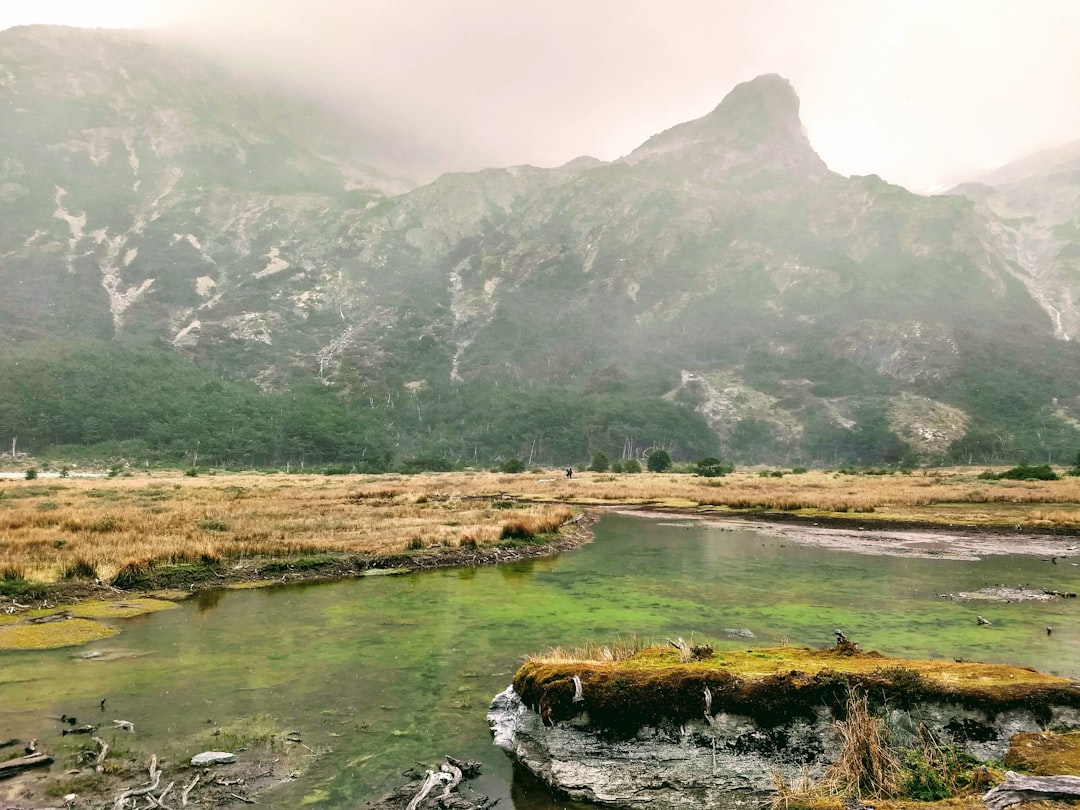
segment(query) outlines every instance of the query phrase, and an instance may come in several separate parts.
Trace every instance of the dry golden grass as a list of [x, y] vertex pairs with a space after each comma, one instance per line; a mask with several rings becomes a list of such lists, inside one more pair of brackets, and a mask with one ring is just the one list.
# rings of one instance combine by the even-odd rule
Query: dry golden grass
[[486, 497], [463, 476], [341, 477], [250, 474], [189, 478], [180, 474], [92, 480], [57, 479], [5, 482], [0, 489], [0, 571], [39, 581], [55, 581], [68, 572], [93, 572], [106, 579], [129, 563], [235, 558], [331, 552], [390, 554], [433, 546], [481, 545], [500, 541], [508, 525], [516, 537], [552, 532], [574, 515], [567, 506], [518, 504]]
[[483, 545], [512, 537], [550, 532], [573, 514], [566, 504], [649, 505], [706, 509], [721, 513], [743, 510], [787, 511], [807, 515], [864, 516], [871, 513], [875, 519], [950, 524], [1026, 526], [1032, 528], [1080, 526], [1080, 477], [1050, 482], [982, 481], [971, 470], [938, 470], [888, 476], [857, 476], [819, 471], [779, 478], [744, 472], [713, 480], [684, 474], [578, 474], [567, 480], [561, 471], [515, 475], [470, 472], [408, 476], [349, 476], [236, 474], [192, 477], [167, 472], [109, 479], [48, 479], [4, 481], [0, 486], [0, 568], [41, 582], [92, 571], [107, 579], [127, 563], [335, 552], [393, 554], [410, 548]]
[[721, 510], [760, 510], [844, 515], [873, 513], [876, 519], [956, 523], [1044, 526], [1080, 526], [1080, 478], [1069, 477], [1056, 481], [980, 481], [970, 469], [921, 470], [909, 475], [848, 475], [832, 472], [811, 472], [779, 478], [750, 473], [738, 473], [720, 478], [704, 478], [683, 474], [576, 474], [573, 479], [538, 475], [493, 476], [506, 491], [521, 496], [565, 502], [596, 503], [653, 504], [675, 507], [711, 507]]

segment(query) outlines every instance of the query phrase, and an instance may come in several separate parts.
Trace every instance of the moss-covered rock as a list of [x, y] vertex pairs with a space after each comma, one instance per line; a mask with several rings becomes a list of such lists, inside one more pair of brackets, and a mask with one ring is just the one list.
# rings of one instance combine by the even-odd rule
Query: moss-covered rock
[[[836, 786], [838, 770], [863, 756], [863, 750], [850, 751], [853, 734], [876, 740], [883, 760], [892, 760], [893, 776], [882, 795], [903, 799], [907, 785], [922, 797], [940, 798], [954, 789], [984, 789], [990, 773], [980, 763], [1001, 760], [1011, 738], [1049, 726], [1080, 728], [1080, 683], [1015, 666], [886, 658], [845, 642], [822, 651], [790, 647], [719, 652], [705, 660], [687, 661], [685, 652], [668, 646], [639, 650], [618, 660], [561, 654], [532, 658], [519, 669], [512, 686], [493, 700], [489, 718], [496, 745], [559, 792], [574, 798], [611, 806], [663, 810], [707, 806], [726, 810], [761, 805], [792, 785], [816, 780]], [[807, 802], [822, 799], [807, 792]]]

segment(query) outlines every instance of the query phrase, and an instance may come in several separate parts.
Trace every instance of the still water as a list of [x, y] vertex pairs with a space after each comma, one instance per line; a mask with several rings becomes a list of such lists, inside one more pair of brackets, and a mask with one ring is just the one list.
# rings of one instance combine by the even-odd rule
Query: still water
[[[1012, 603], [954, 602], [938, 595], [996, 584], [1080, 591], [1080, 567], [1020, 556], [994, 556], [975, 562], [874, 556], [793, 544], [767, 535], [682, 522], [607, 515], [595, 526], [595, 542], [562, 556], [503, 567], [444, 571], [266, 590], [209, 592], [172, 610], [121, 622], [121, 635], [73, 650], [0, 654], [0, 739], [39, 737], [47, 748], [63, 751], [55, 718], [62, 713], [103, 722], [116, 717], [135, 722], [137, 732], [130, 747], [177, 761], [218, 744], [214, 728], [268, 728], [299, 731], [306, 747], [322, 753], [296, 782], [259, 799], [267, 807], [356, 808], [404, 781], [399, 774], [414, 763], [432, 764], [447, 754], [484, 763], [481, 791], [516, 809], [567, 807], [519, 774], [491, 743], [484, 716], [489, 699], [508, 684], [523, 655], [553, 646], [678, 636], [723, 647], [832, 644], [835, 627], [867, 648], [901, 656], [959, 658], [1021, 664], [1080, 678], [1080, 600]], [[96, 650], [115, 654], [106, 660], [80, 660], [76, 656]], [[725, 630], [749, 629], [753, 639], [731, 640]], [[979, 613], [992, 621], [992, 627], [977, 626]]]

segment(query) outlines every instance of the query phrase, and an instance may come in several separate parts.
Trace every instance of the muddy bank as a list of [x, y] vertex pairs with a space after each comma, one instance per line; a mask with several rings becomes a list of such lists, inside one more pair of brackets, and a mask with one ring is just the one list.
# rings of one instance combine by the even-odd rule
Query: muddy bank
[[618, 507], [616, 513], [660, 519], [696, 520], [722, 529], [758, 531], [797, 543], [827, 547], [867, 554], [965, 560], [976, 560], [988, 555], [1011, 554], [1045, 557], [1049, 563], [1053, 558], [1058, 565], [1080, 565], [1080, 542], [1074, 530], [1067, 533], [1055, 529], [1046, 533], [1022, 532], [1003, 526], [948, 525], [907, 522], [900, 523], [846, 518], [806, 518], [786, 513], [762, 513], [750, 518], [744, 516], [724, 517], [696, 510]]

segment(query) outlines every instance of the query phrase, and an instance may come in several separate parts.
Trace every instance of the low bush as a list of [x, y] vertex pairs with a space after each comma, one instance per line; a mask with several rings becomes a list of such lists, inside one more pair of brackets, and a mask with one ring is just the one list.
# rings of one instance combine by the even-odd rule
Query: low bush
[[1047, 480], [1049, 481], [1058, 480], [1057, 474], [1053, 471], [1049, 465], [1032, 465], [1023, 464], [1001, 473], [997, 476], [999, 479], [1012, 480]]

